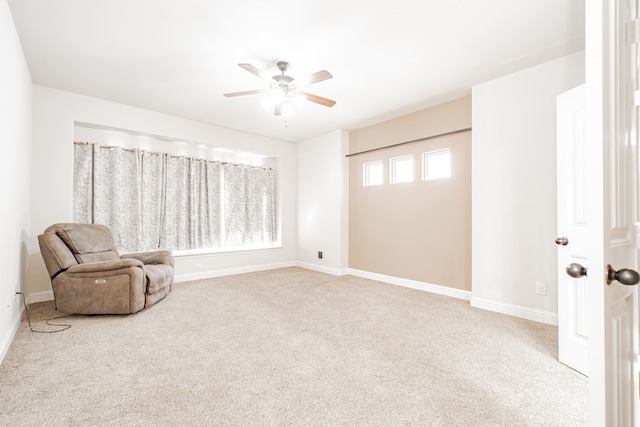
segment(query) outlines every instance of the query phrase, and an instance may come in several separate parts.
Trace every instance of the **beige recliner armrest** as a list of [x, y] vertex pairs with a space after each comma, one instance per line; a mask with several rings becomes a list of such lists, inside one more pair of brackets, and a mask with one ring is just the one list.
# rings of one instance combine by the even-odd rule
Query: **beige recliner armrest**
[[144, 308], [146, 299], [145, 292], [146, 287], [145, 268], [141, 261], [133, 259], [126, 260], [116, 260], [79, 264], [69, 268], [52, 279], [52, 285], [57, 308], [64, 312], [80, 314], [99, 314], [103, 313], [116, 314], [125, 314], [134, 313]]
[[66, 274], [74, 274], [103, 272], [107, 272], [115, 270], [119, 270], [130, 267], [138, 267], [143, 268], [143, 264], [141, 261], [134, 259], [123, 259], [121, 260], [105, 261], [82, 264], [79, 264], [71, 267], [66, 270]]
[[135, 259], [141, 261], [144, 265], [160, 264], [164, 264], [174, 266], [174, 259], [170, 251], [163, 251], [146, 252], [132, 253], [121, 255], [121, 259]]

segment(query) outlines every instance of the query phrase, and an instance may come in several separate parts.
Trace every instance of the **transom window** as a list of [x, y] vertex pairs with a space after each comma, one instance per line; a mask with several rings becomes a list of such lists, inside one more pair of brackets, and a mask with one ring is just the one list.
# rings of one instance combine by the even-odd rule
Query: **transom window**
[[450, 149], [446, 149], [428, 152], [422, 154], [423, 158], [423, 176], [422, 178], [424, 181], [429, 180], [446, 179], [451, 177], [451, 156]]
[[371, 162], [364, 163], [363, 168], [363, 186], [374, 186], [383, 184], [383, 162], [380, 160]]
[[390, 183], [404, 183], [413, 181], [413, 158], [412, 154], [407, 156], [396, 157], [390, 159]]

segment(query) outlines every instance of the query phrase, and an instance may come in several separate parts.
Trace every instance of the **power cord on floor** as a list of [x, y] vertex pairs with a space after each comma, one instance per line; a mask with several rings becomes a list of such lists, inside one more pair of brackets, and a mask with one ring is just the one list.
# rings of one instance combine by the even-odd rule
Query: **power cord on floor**
[[59, 316], [51, 318], [45, 321], [46, 325], [57, 327], [62, 327], [61, 329], [50, 331], [42, 331], [33, 329], [31, 323], [30, 314], [26, 304], [26, 298], [23, 292], [16, 292], [16, 295], [22, 295], [22, 300], [28, 320], [29, 328], [32, 332], [37, 333], [54, 333], [61, 332], [72, 327], [68, 324], [56, 324], [50, 323], [50, 321], [72, 316], [73, 314]]

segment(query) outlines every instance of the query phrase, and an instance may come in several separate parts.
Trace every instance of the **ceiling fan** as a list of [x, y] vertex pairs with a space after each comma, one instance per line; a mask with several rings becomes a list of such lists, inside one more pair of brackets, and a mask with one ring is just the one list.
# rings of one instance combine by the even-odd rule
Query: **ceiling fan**
[[328, 107], [335, 105], [336, 101], [303, 91], [300, 88], [329, 79], [333, 77], [328, 71], [324, 70], [296, 79], [285, 74], [289, 65], [286, 61], [278, 61], [277, 66], [282, 74], [270, 77], [260, 70], [250, 64], [245, 63], [237, 64], [242, 68], [250, 72], [269, 84], [269, 88], [229, 93], [225, 93], [224, 96], [231, 97], [265, 93], [270, 95], [260, 101], [266, 110], [273, 108], [276, 116], [293, 114], [294, 110], [294, 106], [299, 109], [303, 107], [307, 100]]

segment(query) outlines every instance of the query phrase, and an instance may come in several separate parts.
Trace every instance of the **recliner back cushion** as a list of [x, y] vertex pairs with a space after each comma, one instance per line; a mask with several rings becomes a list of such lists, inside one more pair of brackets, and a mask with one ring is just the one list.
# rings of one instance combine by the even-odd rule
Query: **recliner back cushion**
[[110, 229], [104, 225], [90, 224], [60, 223], [48, 227], [38, 239], [42, 255], [49, 274], [52, 278], [61, 272], [76, 264], [112, 260], [118, 260], [119, 256]]
[[63, 223], [53, 225], [44, 232], [45, 238], [55, 239], [54, 234], [59, 238], [72, 253], [77, 263], [87, 263], [120, 259], [110, 230], [107, 226], [96, 224], [86, 224]]
[[115, 243], [110, 230], [107, 226], [96, 224], [73, 224], [59, 224], [57, 234], [71, 251], [76, 259], [78, 263], [87, 263], [121, 259], [115, 247]]
[[38, 240], [43, 260], [51, 278], [55, 277], [59, 273], [78, 263], [71, 251], [53, 231], [48, 228], [44, 233], [38, 236]]

